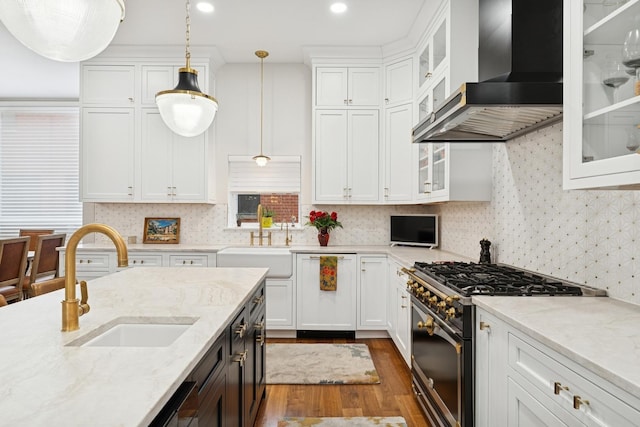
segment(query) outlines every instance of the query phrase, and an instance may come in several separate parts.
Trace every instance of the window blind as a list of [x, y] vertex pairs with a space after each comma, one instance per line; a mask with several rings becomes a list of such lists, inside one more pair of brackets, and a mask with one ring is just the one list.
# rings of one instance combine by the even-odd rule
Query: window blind
[[79, 115], [77, 107], [0, 107], [0, 238], [17, 236], [20, 228], [42, 228], [70, 234], [82, 225], [82, 204], [79, 200]]
[[301, 163], [300, 156], [273, 156], [267, 165], [263, 167], [259, 167], [251, 157], [243, 156], [229, 156], [229, 164], [228, 187], [230, 193], [299, 193], [301, 188]]

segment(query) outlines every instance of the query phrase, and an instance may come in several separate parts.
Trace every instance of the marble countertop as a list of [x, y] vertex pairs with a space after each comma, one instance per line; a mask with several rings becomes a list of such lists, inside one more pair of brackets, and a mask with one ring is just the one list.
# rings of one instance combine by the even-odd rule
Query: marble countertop
[[[2, 425], [61, 426], [91, 425], [96, 426], [147, 426], [213, 343], [239, 306], [247, 301], [253, 291], [266, 275], [267, 268], [192, 268], [149, 267], [142, 269], [129, 269], [88, 282], [90, 312], [80, 317], [80, 330], [61, 333], [61, 301], [64, 297], [64, 289], [0, 308], [0, 361], [0, 412]], [[166, 318], [194, 317], [199, 319], [168, 347], [82, 347], [66, 345], [119, 317]]]
[[[470, 262], [477, 262], [477, 259], [472, 259], [456, 254], [438, 249], [431, 249], [423, 247], [376, 245], [347, 245], [322, 247], [317, 245], [293, 245], [288, 247], [292, 253], [348, 253], [389, 255], [397, 261], [406, 266], [412, 266], [415, 261], [428, 262], [447, 260], [452, 260]], [[241, 247], [253, 247], [246, 245], [223, 244], [201, 245], [179, 244], [127, 244], [128, 251], [135, 252], [139, 251], [150, 252], [217, 252], [230, 247], [236, 248]], [[111, 243], [103, 245], [99, 244], [79, 244], [78, 250], [91, 252], [104, 251], [110, 251], [115, 252], [115, 248]], [[287, 248], [282, 245], [275, 245], [270, 247]], [[258, 245], [252, 248], [260, 248]]]
[[605, 297], [550, 298], [546, 297], [485, 297], [472, 297], [475, 304], [565, 356], [636, 397], [640, 399], [640, 306]]

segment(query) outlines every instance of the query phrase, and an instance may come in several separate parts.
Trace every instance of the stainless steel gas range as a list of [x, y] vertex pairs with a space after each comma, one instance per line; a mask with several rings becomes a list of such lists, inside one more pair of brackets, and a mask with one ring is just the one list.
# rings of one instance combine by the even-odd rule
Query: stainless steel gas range
[[475, 312], [471, 297], [481, 295], [510, 296], [593, 296], [607, 295], [605, 291], [576, 284], [503, 264], [484, 264], [453, 262], [424, 263], [416, 262], [413, 268], [403, 270], [409, 277], [407, 287], [412, 295], [412, 387], [431, 425], [439, 427], [472, 427], [474, 423], [474, 373], [473, 340]]

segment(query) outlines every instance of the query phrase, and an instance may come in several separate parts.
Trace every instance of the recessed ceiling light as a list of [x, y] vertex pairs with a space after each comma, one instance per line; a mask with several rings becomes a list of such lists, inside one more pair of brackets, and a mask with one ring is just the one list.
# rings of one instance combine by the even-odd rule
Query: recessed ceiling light
[[196, 6], [199, 11], [206, 13], [212, 13], [214, 10], [214, 6], [210, 3], [202, 1], [200, 2], [198, 2]]
[[347, 10], [347, 6], [345, 3], [337, 2], [335, 3], [334, 3], [330, 6], [330, 10], [334, 13], [339, 14], [339, 13], [343, 13]]

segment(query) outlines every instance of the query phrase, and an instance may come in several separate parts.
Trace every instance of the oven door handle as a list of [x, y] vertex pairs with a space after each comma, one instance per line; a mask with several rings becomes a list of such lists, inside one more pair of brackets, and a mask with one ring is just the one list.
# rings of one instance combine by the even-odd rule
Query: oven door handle
[[427, 316], [427, 318], [425, 322], [419, 321], [416, 326], [420, 329], [425, 329], [427, 333], [431, 336], [433, 336], [438, 326], [435, 322], [433, 317], [429, 316]]

